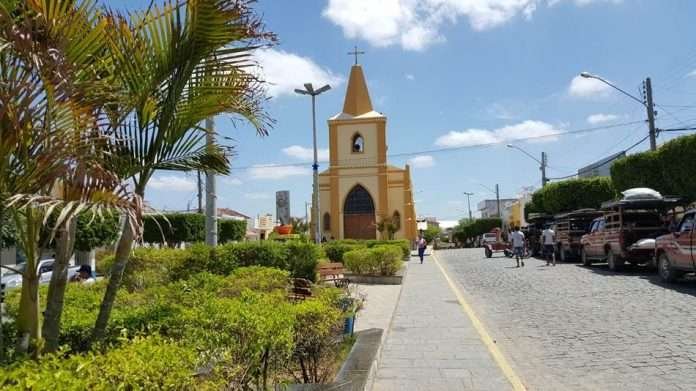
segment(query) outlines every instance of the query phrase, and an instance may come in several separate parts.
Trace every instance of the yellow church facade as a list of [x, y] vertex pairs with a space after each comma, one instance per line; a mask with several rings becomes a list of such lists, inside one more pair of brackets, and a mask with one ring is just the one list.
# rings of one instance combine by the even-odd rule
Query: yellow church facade
[[414, 240], [417, 234], [413, 190], [409, 165], [402, 168], [389, 165], [387, 161], [387, 117], [373, 109], [361, 65], [356, 64], [351, 69], [342, 112], [328, 119], [330, 157], [329, 168], [319, 175], [320, 211], [322, 236], [328, 239], [388, 239], [389, 233], [380, 223], [391, 222], [394, 239]]

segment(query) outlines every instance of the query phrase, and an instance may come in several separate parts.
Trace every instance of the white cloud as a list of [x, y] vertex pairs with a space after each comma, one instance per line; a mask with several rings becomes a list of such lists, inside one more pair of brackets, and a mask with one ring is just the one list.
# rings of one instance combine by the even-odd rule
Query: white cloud
[[520, 123], [499, 128], [494, 130], [476, 129], [469, 129], [462, 131], [452, 131], [436, 139], [435, 144], [442, 147], [458, 147], [497, 143], [529, 138], [535, 138], [539, 141], [553, 141], [557, 139], [555, 135], [561, 132], [561, 130], [548, 123], [541, 121], [526, 120]]
[[243, 184], [243, 183], [240, 179], [236, 178], [227, 177], [223, 177], [222, 180], [222, 182], [229, 185], [238, 186]]
[[[313, 161], [313, 148], [305, 147], [297, 145], [293, 145], [282, 149], [282, 152], [288, 156], [304, 161]], [[329, 148], [323, 149], [319, 148], [317, 152], [318, 152], [318, 160], [325, 162], [329, 160]]]
[[615, 120], [619, 119], [619, 116], [614, 114], [610, 114], [596, 113], [598, 114], [593, 114], [587, 117], [587, 122], [590, 124], [594, 125], [609, 122], [615, 121]]
[[405, 73], [405, 78], [408, 80], [415, 80], [415, 76], [413, 74], [407, 73], [406, 75]]
[[148, 183], [148, 185], [151, 189], [168, 191], [181, 192], [186, 192], [195, 191], [197, 187], [194, 181], [186, 178], [172, 175], [168, 175], [164, 176], [158, 176], [152, 177]]
[[261, 79], [269, 83], [267, 92], [269, 96], [278, 97], [284, 95], [295, 95], [294, 89], [298, 88], [302, 88], [303, 84], [310, 82], [319, 87], [325, 84], [330, 84], [333, 88], [340, 84], [344, 81], [343, 77], [332, 72], [331, 70], [323, 68], [309, 58], [281, 50], [271, 49], [260, 49], [255, 52], [255, 57], [259, 65], [255, 70]]
[[309, 167], [293, 166], [262, 165], [261, 165], [256, 165], [248, 170], [251, 177], [255, 179], [267, 179], [274, 180], [283, 179], [294, 176], [310, 175], [311, 171]]
[[255, 200], [261, 200], [270, 199], [272, 198], [270, 194], [266, 193], [245, 193], [244, 196], [245, 198]]
[[[623, 0], [566, 0], [566, 2], [571, 1], [579, 7], [582, 7], [598, 3], [602, 3], [619, 4], [623, 2]], [[564, 0], [549, 0], [548, 2], [549, 6], [554, 6], [557, 4], [564, 2]]]
[[696, 77], [696, 69], [694, 70], [690, 71], [692, 72], [687, 73], [686, 77]]
[[429, 155], [418, 155], [413, 158], [408, 160], [408, 164], [415, 168], [427, 168], [432, 167], [435, 165], [435, 161], [433, 157]]
[[[323, 11], [323, 15], [342, 29], [345, 36], [350, 39], [364, 39], [376, 48], [399, 44], [406, 50], [422, 50], [435, 43], [445, 41], [445, 37], [439, 32], [449, 24], [455, 24], [459, 18], [466, 18], [474, 31], [481, 31], [491, 29], [504, 24], [520, 15], [526, 19], [531, 19], [539, 4], [556, 3], [560, 0], [377, 0], [328, 0], [328, 4]], [[573, 0], [576, 5], [581, 6], [595, 1], [618, 2], [620, 0]]]
[[611, 89], [608, 85], [598, 80], [590, 78], [585, 78], [579, 75], [573, 78], [568, 89], [569, 95], [581, 98], [602, 97], [608, 95]]

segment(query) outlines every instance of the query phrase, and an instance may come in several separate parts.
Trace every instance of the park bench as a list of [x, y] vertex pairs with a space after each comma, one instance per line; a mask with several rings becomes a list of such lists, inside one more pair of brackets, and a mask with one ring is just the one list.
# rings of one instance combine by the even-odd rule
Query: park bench
[[306, 279], [302, 278], [293, 278], [291, 281], [291, 285], [288, 291], [288, 297], [292, 300], [296, 301], [303, 300], [308, 297], [312, 296], [312, 289], [311, 291], [312, 282]]
[[344, 277], [346, 272], [346, 270], [342, 263], [338, 262], [331, 263], [325, 264], [319, 267], [319, 274], [321, 282], [333, 282], [337, 288], [347, 288], [350, 281], [349, 279]]

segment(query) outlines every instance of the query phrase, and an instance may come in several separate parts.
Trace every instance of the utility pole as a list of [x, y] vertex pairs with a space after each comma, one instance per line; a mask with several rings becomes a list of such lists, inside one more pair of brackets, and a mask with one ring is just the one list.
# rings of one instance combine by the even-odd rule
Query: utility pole
[[548, 179], [546, 176], [547, 160], [547, 156], [545, 152], [541, 152], [541, 164], [540, 168], [542, 176], [542, 187], [544, 187], [548, 181]]
[[[210, 246], [217, 246], [218, 242], [216, 195], [215, 176], [212, 171], [206, 171], [206, 217], [205, 221], [206, 229], [206, 244]], [[206, 138], [207, 146], [212, 147], [214, 140], [214, 124], [212, 118], [208, 118], [205, 122], [207, 133]]]
[[475, 193], [467, 192], [462, 193], [467, 196], [467, 201], [469, 218], [470, 222], [472, 219], [473, 221], [472, 214], [470, 203], [470, 196], [474, 194]]
[[656, 144], [656, 131], [655, 124], [653, 99], [652, 92], [651, 80], [648, 76], [645, 81], [644, 84], [646, 96], [646, 105], [648, 121], [649, 128], [650, 150], [655, 151], [657, 147]]
[[203, 186], [202, 181], [201, 174], [200, 170], [197, 170], [197, 192], [198, 208], [198, 212], [199, 214], [203, 214], [203, 200], [202, 196], [203, 190]]
[[497, 217], [499, 218], [501, 217], [500, 202], [499, 188], [499, 184], [496, 184], [495, 191], [496, 189], [496, 193], [497, 211]]

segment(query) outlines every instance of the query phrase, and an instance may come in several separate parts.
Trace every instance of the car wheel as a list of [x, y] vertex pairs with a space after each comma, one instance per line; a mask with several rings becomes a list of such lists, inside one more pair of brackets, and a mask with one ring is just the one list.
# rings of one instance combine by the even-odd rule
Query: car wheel
[[673, 269], [669, 258], [666, 253], [662, 253], [659, 257], [658, 262], [658, 271], [661, 278], [663, 282], [669, 283], [673, 282], [683, 274]]
[[623, 265], [624, 262], [620, 258], [615, 255], [611, 249], [607, 252], [607, 262], [608, 266], [611, 271], [616, 271], [620, 270]]
[[491, 252], [488, 248], [487, 250], [486, 248], [485, 253], [486, 258], [491, 258], [492, 256], [492, 250]]
[[592, 264], [592, 262], [587, 255], [585, 249], [583, 248], [580, 249], [581, 261], [583, 266], [591, 266]]

